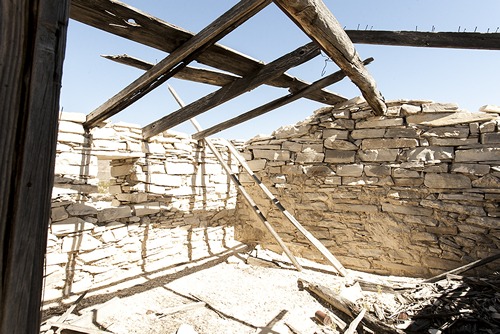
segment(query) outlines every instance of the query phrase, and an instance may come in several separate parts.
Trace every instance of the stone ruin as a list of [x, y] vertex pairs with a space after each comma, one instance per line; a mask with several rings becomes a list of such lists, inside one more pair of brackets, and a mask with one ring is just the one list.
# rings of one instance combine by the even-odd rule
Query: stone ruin
[[[235, 142], [253, 169], [290, 212], [336, 256], [345, 267], [372, 273], [426, 277], [496, 253], [500, 247], [500, 120], [498, 108], [488, 107], [477, 113], [464, 112], [453, 104], [401, 100], [388, 102], [389, 110], [386, 116], [376, 118], [364, 100], [357, 98], [338, 106], [322, 108], [300, 123], [278, 129], [272, 136], [258, 136], [245, 143]], [[89, 133], [84, 130], [85, 114], [62, 113], [60, 119], [51, 219], [47, 248], [44, 299], [46, 304], [72, 294], [141, 283], [145, 275], [153, 275], [167, 268], [192, 261], [226, 255], [254, 244], [280, 251], [252, 214], [215, 158], [203, 145], [184, 134], [167, 131], [144, 142], [139, 125], [107, 123]], [[250, 182], [247, 174], [240, 172], [240, 179], [295, 255], [321, 262], [321, 258]], [[218, 148], [235, 173], [239, 172], [236, 161], [222, 144]]]

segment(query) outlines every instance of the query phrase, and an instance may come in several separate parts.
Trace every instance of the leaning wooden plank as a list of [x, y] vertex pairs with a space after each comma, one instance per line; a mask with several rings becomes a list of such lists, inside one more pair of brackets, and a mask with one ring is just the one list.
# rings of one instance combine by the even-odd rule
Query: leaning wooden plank
[[[194, 134], [192, 137], [197, 140], [204, 138], [249, 120], [286, 105], [303, 97], [312, 91], [317, 90], [330, 85], [341, 80], [347, 75], [342, 71], [338, 71], [309, 85], [299, 90], [277, 99], [226, 121], [220, 123], [209, 128]], [[364, 61], [365, 66], [366, 65], [373, 61], [373, 58], [370, 58]]]
[[159, 133], [177, 125], [213, 108], [257, 87], [270, 80], [279, 76], [290, 68], [301, 64], [319, 55], [319, 49], [314, 42], [301, 47], [290, 53], [283, 56], [268, 64], [258, 71], [247, 76], [236, 80], [214, 92], [201, 98], [170, 114], [148, 125], [143, 128], [143, 134], [144, 138], [149, 138]]
[[449, 274], [458, 275], [472, 269], [480, 266], [485, 265], [494, 261], [500, 259], [500, 253], [493, 255], [483, 259], [477, 260], [468, 264], [454, 269], [425, 280], [424, 283], [433, 283], [446, 278]]
[[[286, 245], [281, 238], [268, 221], [252, 198], [240, 182], [237, 176], [227, 164], [213, 143], [208, 139], [204, 139], [206, 144], [215, 156], [225, 171], [252, 209], [254, 213], [260, 220], [276, 241], [293, 264], [298, 271], [302, 271], [303, 269], [287, 246]], [[180, 106], [183, 107], [184, 103], [171, 86], [168, 87], [170, 91]], [[195, 118], [191, 118], [190, 120], [193, 125], [199, 132], [202, 128]]]
[[225, 140], [227, 146], [232, 154], [238, 161], [240, 164], [271, 201], [285, 216], [295, 227], [332, 265], [339, 273], [342, 276], [347, 276], [348, 274], [346, 270], [343, 266], [327, 248], [305, 228], [300, 223], [281, 203], [255, 174], [246, 161], [240, 154], [232, 144]]
[[57, 322], [62, 323], [63, 323], [74, 310], [79, 303], [83, 300], [88, 292], [89, 291], [87, 291], [77, 298], [77, 300], [60, 316], [57, 320]]
[[445, 48], [472, 49], [495, 50], [500, 50], [500, 34], [496, 33], [457, 32], [429, 32], [407, 31], [383, 31], [361, 30], [346, 30], [347, 34], [353, 43], [398, 46], [424, 47]]
[[[71, 18], [88, 25], [142, 44], [170, 53], [194, 36], [193, 33], [166, 22], [121, 2], [113, 0], [71, 0]], [[242, 76], [245, 76], [258, 70], [264, 66], [264, 62], [257, 60], [219, 44], [211, 46], [204, 52], [197, 56], [196, 60], [201, 63]], [[304, 87], [308, 83], [284, 73], [266, 84], [273, 86], [295, 90]], [[343, 97], [324, 90], [319, 90], [310, 93], [306, 98], [327, 104], [333, 105], [347, 100]]]
[[349, 77], [358, 87], [376, 115], [383, 115], [387, 108], [385, 104], [384, 99], [378, 90], [375, 81], [363, 65], [351, 41], [342, 27], [327, 7], [322, 0], [273, 0], [312, 40], [316, 41], [326, 53]]
[[[354, 314], [358, 314], [361, 312], [362, 308], [348, 300], [335, 293], [327, 287], [318, 284], [312, 283], [302, 279], [298, 279], [298, 285], [312, 293], [321, 299], [347, 315], [354, 318]], [[368, 313], [365, 313], [362, 321], [364, 325], [376, 333], [396, 334], [403, 334], [404, 332], [398, 329], [392, 327], [380, 321], [376, 318]]]
[[38, 333], [40, 325], [44, 262], [46, 247], [57, 140], [59, 101], [70, 1], [64, 0], [52, 0], [38, 1], [18, 0], [0, 2], [0, 190], [0, 333]]
[[[173, 76], [175, 78], [218, 86], [223, 86], [230, 83], [240, 77], [234, 75], [211, 70], [187, 66]], [[145, 70], [151, 69], [154, 65], [140, 59], [124, 54], [122, 55], [101, 55], [102, 57], [116, 62], [134, 67]]]
[[113, 332], [97, 330], [73, 325], [65, 323], [57, 322], [49, 322], [48, 324], [52, 326], [52, 327], [56, 327], [61, 329], [65, 329], [73, 331], [80, 333], [93, 334], [108, 334]]
[[142, 97], [168, 79], [194, 59], [196, 54], [200, 52], [220, 39], [240, 25], [266, 6], [270, 0], [242, 0], [216, 20], [210, 24], [196, 35], [184, 43], [156, 65], [88, 115], [84, 126], [89, 128], [119, 112]]

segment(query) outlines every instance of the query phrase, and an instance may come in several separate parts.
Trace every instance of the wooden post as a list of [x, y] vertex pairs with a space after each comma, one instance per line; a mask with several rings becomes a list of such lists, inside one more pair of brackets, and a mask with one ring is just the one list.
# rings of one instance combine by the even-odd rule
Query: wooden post
[[363, 65], [351, 41], [342, 27], [327, 7], [322, 0], [274, 0], [274, 3], [284, 11], [312, 40], [316, 41], [327, 54], [347, 75], [358, 87], [368, 103], [372, 108], [375, 114], [379, 115], [383, 115], [387, 109], [383, 97], [377, 89], [374, 80]]
[[69, 10], [69, 0], [30, 1], [26, 0], [0, 0], [0, 75], [2, 82], [0, 89], [0, 292], [0, 333], [39, 333], [40, 311], [44, 258], [49, 218], [57, 136], [59, 98]]

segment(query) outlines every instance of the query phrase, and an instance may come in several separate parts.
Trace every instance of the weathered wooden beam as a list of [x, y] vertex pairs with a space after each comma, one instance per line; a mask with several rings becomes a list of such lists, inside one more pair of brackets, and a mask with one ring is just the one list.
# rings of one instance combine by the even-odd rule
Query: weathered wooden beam
[[270, 80], [279, 76], [290, 68], [301, 64], [319, 55], [319, 49], [315, 43], [310, 43], [290, 53], [285, 55], [270, 63], [258, 71], [249, 76], [238, 79], [214, 92], [201, 98], [182, 108], [148, 125], [143, 128], [143, 134], [144, 138], [149, 138], [159, 133], [184, 122], [219, 105], [255, 88]]
[[[259, 116], [293, 102], [309, 93], [311, 91], [320, 89], [330, 85], [341, 80], [347, 75], [342, 71], [338, 71], [330, 75], [315, 82], [309, 86], [274, 100], [259, 107], [228, 120], [215, 125], [202, 131], [195, 133], [192, 137], [197, 140], [199, 140], [222, 131], [229, 128]], [[369, 58], [364, 61], [364, 65], [368, 65], [374, 58]]]
[[384, 99], [378, 90], [375, 81], [363, 65], [351, 41], [342, 27], [327, 7], [322, 0], [273, 0], [312, 40], [316, 41], [326, 53], [347, 75], [358, 87], [369, 105], [371, 106], [375, 114], [380, 115], [384, 114], [387, 108], [385, 104]]
[[500, 33], [494, 33], [455, 32], [429, 32], [407, 31], [383, 31], [361, 30], [346, 30], [347, 34], [353, 43], [398, 46], [426, 47], [441, 48], [475, 49], [490, 50], [500, 50]]
[[[329, 288], [325, 286], [307, 281], [303, 279], [299, 278], [298, 281], [299, 286], [319, 297], [319, 298], [350, 317], [354, 318], [354, 314], [358, 314], [361, 313], [361, 307], [336, 293]], [[375, 317], [368, 313], [364, 313], [362, 322], [363, 322], [365, 326], [376, 333], [397, 334], [402, 334], [405, 333], [401, 330], [388, 325], [380, 321]]]
[[51, 191], [53, 183], [57, 135], [59, 99], [69, 11], [69, 1], [59, 0], [31, 1], [26, 0], [0, 2], [0, 79], [0, 184], [0, 333], [39, 333], [43, 273], [50, 208]]
[[233, 30], [255, 14], [269, 4], [269, 0], [242, 0], [196, 35], [190, 39], [145, 73], [87, 116], [87, 120], [84, 124], [85, 127], [91, 127], [119, 112], [148, 93], [171, 77], [195, 58], [196, 54], [201, 52]]
[[[136, 9], [126, 4], [113, 0], [71, 0], [71, 18], [88, 25], [142, 44], [170, 53], [190, 39], [194, 34]], [[265, 64], [248, 56], [216, 43], [196, 57], [196, 61], [241, 76], [245, 76], [261, 69]], [[269, 85], [282, 88], [301, 89], [308, 83], [284, 73], [279, 77], [267, 83]], [[332, 105], [346, 101], [344, 97], [324, 90], [310, 92], [305, 98]]]
[[[224, 86], [241, 77], [211, 70], [187, 66], [172, 77], [195, 82], [219, 86]], [[122, 64], [145, 70], [150, 69], [155, 65], [134, 57], [125, 54], [123, 55], [101, 55], [102, 57]]]

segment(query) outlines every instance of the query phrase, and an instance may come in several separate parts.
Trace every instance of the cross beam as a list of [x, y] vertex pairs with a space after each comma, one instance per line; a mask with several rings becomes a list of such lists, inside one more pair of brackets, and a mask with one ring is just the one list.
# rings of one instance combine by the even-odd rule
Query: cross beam
[[273, 0], [313, 41], [317, 42], [326, 53], [347, 75], [358, 87], [369, 105], [371, 106], [375, 114], [380, 115], [384, 114], [387, 108], [385, 104], [384, 99], [376, 87], [375, 81], [363, 65], [351, 41], [339, 23], [327, 7], [322, 0]]
[[157, 64], [102, 105], [88, 115], [84, 126], [89, 128], [114, 115], [144, 96], [176, 73], [194, 59], [207, 48], [236, 28], [270, 3], [270, 0], [242, 0], [229, 10], [201, 31], [172, 52], [172, 53]]
[[290, 68], [301, 64], [317, 56], [320, 52], [315, 43], [311, 43], [299, 48], [292, 52], [279, 58], [263, 67], [262, 69], [248, 76], [238, 79], [214, 92], [148, 125], [143, 128], [143, 138], [149, 138], [159, 133], [175, 126], [215, 107], [257, 87], [279, 76]]

